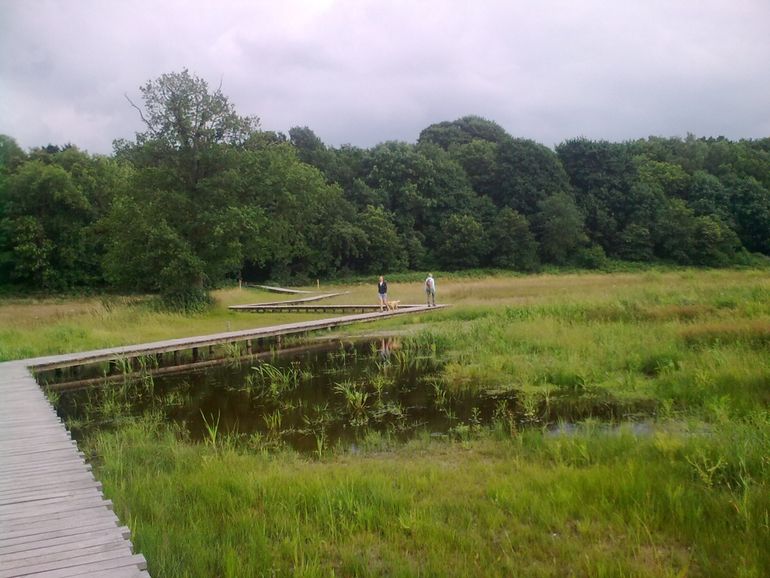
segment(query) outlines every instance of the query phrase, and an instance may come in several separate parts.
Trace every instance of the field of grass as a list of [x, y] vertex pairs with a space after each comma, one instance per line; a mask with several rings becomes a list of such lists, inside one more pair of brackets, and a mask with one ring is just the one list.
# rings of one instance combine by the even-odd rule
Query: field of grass
[[16, 299], [0, 299], [0, 361], [88, 350], [258, 327], [320, 318], [315, 314], [248, 314], [231, 312], [226, 308], [230, 305], [283, 300], [286, 296], [249, 289], [230, 288], [214, 292], [215, 304], [206, 312], [195, 314], [174, 313], [158, 309], [151, 298], [109, 296], [80, 298]]
[[[153, 415], [92, 436], [84, 445], [121, 519], [130, 526], [136, 544], [156, 576], [762, 576], [770, 575], [770, 274], [766, 271], [684, 271], [465, 278], [437, 275], [438, 301], [452, 303], [452, 308], [345, 330], [354, 333], [408, 331], [418, 341], [431, 344], [445, 361], [441, 384], [451, 395], [477, 389], [518, 392], [519, 414], [529, 416], [528, 425], [500, 413], [489, 428], [466, 423], [463, 436], [438, 440], [426, 433], [403, 446], [376, 434], [362, 439], [355, 453], [342, 449], [311, 457], [231, 436], [213, 435], [207, 444], [190, 443], [184, 431], [168, 428]], [[213, 312], [189, 318], [169, 316], [129, 302], [105, 306], [98, 301], [50, 303], [45, 318], [35, 319], [37, 303], [0, 304], [0, 353], [14, 357], [12, 330], [24, 335], [33, 356], [67, 344], [85, 348], [200, 333], [283, 321], [226, 312], [226, 304], [273, 297], [234, 290], [220, 292]], [[595, 409], [619, 404], [633, 414], [606, 422], [596, 415], [554, 431], [539, 427], [550, 410], [567, 399]], [[390, 282], [390, 296], [403, 302], [422, 302], [421, 281]], [[376, 296], [373, 283], [329, 288], [352, 291], [337, 302], [372, 302]], [[84, 336], [58, 338], [48, 330], [58, 324]]]

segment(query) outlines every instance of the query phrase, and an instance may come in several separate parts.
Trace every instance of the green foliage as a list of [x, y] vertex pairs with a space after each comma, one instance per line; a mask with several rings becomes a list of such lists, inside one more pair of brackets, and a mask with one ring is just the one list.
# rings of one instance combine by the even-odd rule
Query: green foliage
[[487, 237], [482, 226], [473, 216], [465, 214], [453, 214], [443, 221], [439, 235], [439, 243], [436, 257], [441, 266], [450, 269], [457, 269], [474, 268], [479, 266], [484, 255], [488, 252]]
[[41, 149], [34, 151], [29, 160], [19, 163], [11, 174], [3, 176], [4, 218], [0, 222], [6, 250], [10, 253], [10, 277], [19, 283], [56, 289], [101, 284], [102, 274], [99, 261], [102, 241], [96, 222], [108, 208], [112, 194], [123, 186], [125, 174], [122, 167], [111, 161], [97, 157], [91, 157], [70, 146], [60, 150], [54, 146], [51, 153]]
[[492, 255], [491, 261], [494, 266], [522, 271], [531, 271], [536, 269], [539, 263], [538, 254], [538, 244], [530, 230], [528, 221], [520, 214], [509, 208], [503, 208], [497, 215], [492, 225], [490, 232], [491, 249]]
[[[617, 143], [580, 138], [564, 141], [553, 150], [525, 138], [515, 138], [494, 122], [474, 115], [435, 124], [423, 129], [416, 144], [389, 141], [368, 149], [349, 146], [327, 147], [309, 127], [292, 127], [288, 135], [259, 131], [258, 119], [239, 115], [223, 92], [185, 69], [150, 81], [140, 88], [143, 102], [134, 106], [146, 128], [132, 141], [118, 140], [113, 158], [86, 155], [70, 144], [22, 151], [11, 137], [0, 135], [0, 283], [61, 290], [110, 284], [126, 288], [162, 291], [160, 280], [178, 286], [203, 278], [203, 290], [236, 279], [288, 281], [439, 266], [453, 269], [494, 266], [525, 271], [552, 264], [604, 267], [604, 259], [719, 266], [755, 260], [770, 253], [770, 150], [767, 139], [735, 142], [722, 138], [653, 138]], [[165, 275], [159, 275], [177, 249], [183, 253]], [[171, 270], [182, 276], [172, 283]], [[142, 249], [143, 234], [150, 242]]]
[[358, 269], [373, 274], [402, 270], [406, 268], [407, 262], [407, 254], [390, 215], [383, 208], [370, 206], [359, 216], [360, 228], [363, 234], [358, 241], [361, 251], [357, 257]]
[[560, 264], [565, 264], [585, 240], [583, 217], [571, 196], [565, 193], [558, 193], [538, 203], [539, 210], [534, 219], [534, 228], [540, 247], [541, 254], [544, 261]]

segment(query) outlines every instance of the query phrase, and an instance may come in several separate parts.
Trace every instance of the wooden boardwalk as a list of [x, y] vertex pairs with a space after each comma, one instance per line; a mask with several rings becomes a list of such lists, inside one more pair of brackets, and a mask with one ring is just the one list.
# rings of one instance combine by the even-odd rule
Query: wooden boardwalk
[[41, 577], [97, 576], [109, 578], [132, 577], [148, 577], [144, 556], [133, 554], [128, 529], [121, 526], [110, 501], [102, 496], [100, 483], [96, 481], [84, 459], [28, 369], [26, 362], [0, 363], [0, 578], [21, 577]]
[[103, 497], [100, 483], [94, 479], [91, 470], [35, 380], [30, 371], [60, 368], [183, 350], [228, 343], [235, 343], [265, 338], [304, 333], [412, 313], [433, 311], [443, 307], [416, 306], [395, 311], [369, 313], [128, 346], [0, 363], [0, 578], [21, 577], [60, 578], [75, 576], [114, 578], [147, 578], [146, 562], [142, 554], [133, 554], [128, 529], [121, 526], [110, 501]]
[[315, 293], [315, 291], [294, 289], [272, 286], [260, 285], [244, 284], [244, 286], [249, 287], [254, 287], [262, 289], [267, 291], [279, 293], [290, 294], [310, 294]]
[[43, 357], [26, 360], [27, 365], [38, 370], [46, 370], [114, 360], [118, 360], [190, 349], [194, 350], [206, 347], [243, 342], [258, 339], [291, 335], [295, 335], [357, 323], [373, 322], [394, 316], [435, 311], [449, 306], [444, 304], [429, 308], [421, 305], [394, 311], [375, 312], [314, 320], [281, 325], [176, 339], [83, 352]]
[[343, 295], [349, 294], [349, 292], [340, 292], [324, 294], [320, 294], [315, 296], [270, 302], [262, 302], [251, 305], [239, 305], [229, 306], [229, 309], [234, 309], [247, 308], [256, 305], [264, 306], [285, 305], [290, 305], [316, 301]]
[[[259, 313], [284, 313], [288, 312], [305, 313], [349, 313], [356, 312], [360, 313], [373, 312], [380, 312], [382, 308], [378, 305], [368, 304], [353, 305], [355, 304], [315, 304], [309, 305], [299, 301], [297, 302], [286, 302], [264, 303], [245, 305], [238, 305], [230, 306], [229, 309], [236, 311], [252, 312]], [[412, 305], [407, 304], [398, 306], [400, 311], [419, 309], [425, 309], [425, 305]]]

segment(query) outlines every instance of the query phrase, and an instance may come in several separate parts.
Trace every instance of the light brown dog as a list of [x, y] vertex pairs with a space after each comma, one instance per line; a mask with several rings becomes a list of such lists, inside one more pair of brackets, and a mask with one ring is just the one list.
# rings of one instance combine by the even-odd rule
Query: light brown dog
[[387, 307], [389, 311], [397, 310], [398, 309], [400, 304], [400, 300], [389, 300], [387, 304]]

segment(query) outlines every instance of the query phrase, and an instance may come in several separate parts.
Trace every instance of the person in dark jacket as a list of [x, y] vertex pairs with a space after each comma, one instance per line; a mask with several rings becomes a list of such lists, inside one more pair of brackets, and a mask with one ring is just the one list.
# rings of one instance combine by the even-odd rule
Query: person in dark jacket
[[387, 282], [385, 281], [383, 276], [380, 275], [378, 283], [378, 292], [380, 308], [381, 311], [386, 308], [388, 303], [387, 296]]

